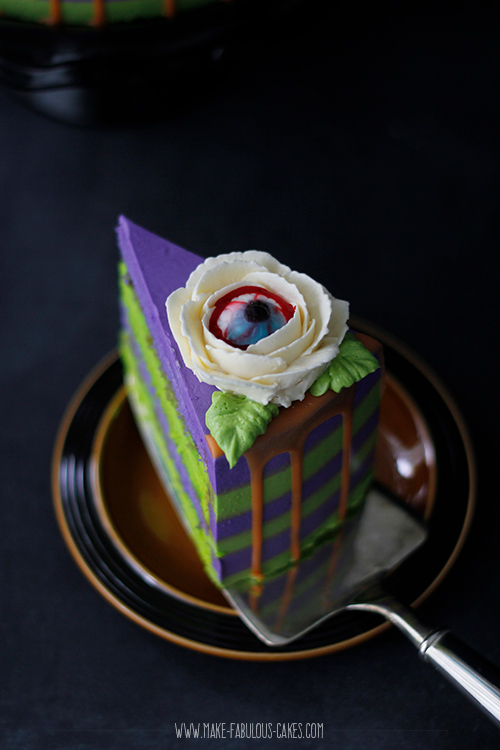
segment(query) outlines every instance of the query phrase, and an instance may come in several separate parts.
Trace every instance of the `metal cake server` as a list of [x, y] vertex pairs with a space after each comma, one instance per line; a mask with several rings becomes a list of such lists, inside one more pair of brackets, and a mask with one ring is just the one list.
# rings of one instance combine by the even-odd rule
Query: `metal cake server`
[[[418, 620], [413, 611], [383, 590], [382, 583], [386, 576], [395, 571], [425, 542], [427, 532], [421, 521], [379, 489], [371, 488], [362, 512], [347, 521], [336, 538], [319, 546], [313, 553], [282, 574], [257, 586], [232, 586], [220, 589], [245, 623], [268, 646], [283, 646], [296, 640], [328, 618], [346, 610], [360, 610], [379, 614], [400, 629], [418, 650], [423, 660], [433, 665], [453, 684], [475, 703], [500, 727], [500, 670], [445, 630], [429, 627]], [[141, 417], [141, 410], [132, 400], [138, 425], [167, 492], [177, 510], [181, 521], [189, 530], [175, 493], [170, 487], [154, 442]]]
[[258, 585], [242, 587], [234, 586], [223, 589], [224, 594], [251, 630], [268, 646], [282, 646], [296, 640], [325, 620], [344, 610], [363, 610], [381, 615], [402, 631], [419, 651], [421, 657], [437, 669], [500, 726], [500, 674], [496, 667], [467, 647], [447, 630], [432, 628], [420, 622], [412, 611], [383, 590], [382, 579], [395, 570], [424, 543], [427, 535], [425, 527], [404, 508], [377, 489], [371, 489], [362, 513], [347, 522], [337, 538], [318, 547], [312, 555], [277, 577]]

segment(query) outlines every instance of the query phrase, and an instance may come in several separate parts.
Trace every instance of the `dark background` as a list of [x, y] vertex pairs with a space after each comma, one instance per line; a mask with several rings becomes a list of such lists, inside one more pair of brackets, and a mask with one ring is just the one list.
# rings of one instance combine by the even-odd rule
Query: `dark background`
[[[420, 610], [433, 624], [445, 624], [500, 666], [500, 560], [498, 540], [498, 344], [499, 59], [498, 30], [488, 15], [464, 5], [433, 13], [334, 3], [315, 20], [223, 71], [209, 91], [155, 121], [81, 128], [48, 119], [0, 90], [0, 303], [1, 367], [0, 639], [3, 665], [0, 683], [0, 729], [5, 749], [161, 748], [175, 746], [174, 723], [206, 721], [321, 721], [326, 731], [322, 742], [291, 741], [280, 746], [350, 748], [496, 748], [499, 731], [417, 656], [403, 637], [392, 631], [353, 649], [309, 661], [272, 664], [240, 663], [185, 650], [140, 629], [107, 604], [84, 579], [67, 552], [53, 514], [50, 481], [51, 455], [58, 426], [69, 400], [90, 369], [115, 345], [118, 326], [114, 227], [119, 213], [203, 256], [256, 247], [325, 283], [335, 295], [350, 300], [352, 312], [385, 328], [418, 353], [446, 383], [468, 422], [478, 462], [477, 510], [469, 538], [452, 572]], [[178, 739], [179, 748], [197, 743]]]

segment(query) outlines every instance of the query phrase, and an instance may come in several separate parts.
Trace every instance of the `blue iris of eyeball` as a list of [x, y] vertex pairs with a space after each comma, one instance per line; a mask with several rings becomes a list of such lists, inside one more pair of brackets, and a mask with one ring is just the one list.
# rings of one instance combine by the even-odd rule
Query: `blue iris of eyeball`
[[294, 308], [287, 302], [275, 294], [267, 290], [256, 287], [244, 287], [220, 300], [213, 313], [210, 328], [215, 335], [231, 345], [244, 350], [249, 346], [270, 335], [284, 326], [293, 315]]

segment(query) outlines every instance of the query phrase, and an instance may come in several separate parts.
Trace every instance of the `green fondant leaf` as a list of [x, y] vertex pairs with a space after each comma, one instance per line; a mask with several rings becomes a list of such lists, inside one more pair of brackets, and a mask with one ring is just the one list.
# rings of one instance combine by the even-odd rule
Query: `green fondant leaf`
[[264, 434], [271, 419], [278, 414], [278, 407], [273, 404], [263, 405], [244, 396], [215, 391], [212, 397], [212, 404], [206, 414], [206, 424], [212, 436], [226, 456], [232, 469], [242, 454], [251, 447], [259, 435]]
[[343, 389], [352, 385], [376, 370], [379, 366], [379, 362], [353, 334], [347, 333], [342, 342], [337, 355], [318, 379], [311, 385], [310, 392], [315, 396], [320, 396], [330, 389], [337, 393]]

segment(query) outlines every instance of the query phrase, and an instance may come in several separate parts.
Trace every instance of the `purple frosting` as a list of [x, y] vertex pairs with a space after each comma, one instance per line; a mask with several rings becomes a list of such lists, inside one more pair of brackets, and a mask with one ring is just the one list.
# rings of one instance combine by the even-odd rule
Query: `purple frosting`
[[184, 364], [167, 319], [165, 302], [170, 293], [185, 285], [191, 272], [203, 261], [201, 257], [151, 233], [135, 224], [125, 217], [120, 215], [117, 231], [119, 247], [135, 290], [146, 316], [146, 321], [154, 341], [155, 348], [168, 379], [172, 382], [179, 404], [179, 409], [187, 427], [192, 435], [198, 450], [206, 459], [210, 480], [215, 483], [213, 460], [209, 452], [205, 437], [208, 431], [205, 424], [205, 414], [211, 404], [212, 394], [215, 388], [199, 381]]

